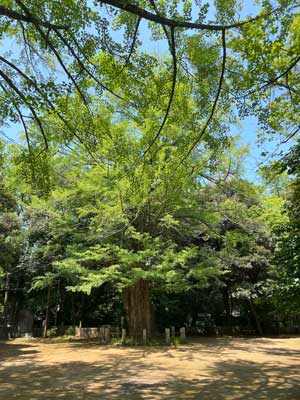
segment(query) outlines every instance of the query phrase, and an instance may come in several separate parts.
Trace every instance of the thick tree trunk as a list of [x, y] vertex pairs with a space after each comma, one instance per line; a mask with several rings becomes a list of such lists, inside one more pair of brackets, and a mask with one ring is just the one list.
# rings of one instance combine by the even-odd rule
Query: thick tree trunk
[[249, 299], [250, 309], [255, 322], [256, 326], [257, 333], [261, 336], [263, 336], [263, 332], [258, 315], [257, 314], [254, 303], [252, 299]]
[[143, 329], [147, 329], [147, 336], [151, 336], [154, 332], [154, 311], [152, 305], [150, 301], [150, 284], [147, 280], [140, 279], [132, 286], [124, 289], [123, 294], [124, 304], [127, 315], [129, 335], [136, 337], [142, 337]]

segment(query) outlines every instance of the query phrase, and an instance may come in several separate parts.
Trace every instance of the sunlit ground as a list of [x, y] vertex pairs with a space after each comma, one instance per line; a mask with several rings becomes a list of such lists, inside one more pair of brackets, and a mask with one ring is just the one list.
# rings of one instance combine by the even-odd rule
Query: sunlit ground
[[102, 346], [94, 342], [45, 343], [41, 341], [17, 340], [0, 344], [0, 399], [46, 400], [51, 399], [131, 399], [204, 399], [234, 399], [238, 400], [251, 399], [283, 399], [287, 400], [300, 399], [300, 338], [254, 338], [248, 339], [238, 338], [203, 338], [192, 344], [178, 347], [132, 348], [122, 348], [110, 346]]

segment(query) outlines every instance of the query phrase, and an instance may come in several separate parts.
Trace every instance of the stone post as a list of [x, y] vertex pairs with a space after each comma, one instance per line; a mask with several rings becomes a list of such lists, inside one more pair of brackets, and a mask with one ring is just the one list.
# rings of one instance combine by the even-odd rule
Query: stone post
[[82, 322], [80, 319], [79, 326], [79, 336], [81, 339], [82, 335]]
[[109, 328], [105, 328], [104, 331], [104, 337], [106, 345], [108, 342], [109, 344], [110, 336], [110, 330]]
[[185, 340], [186, 338], [186, 334], [185, 327], [181, 327], [180, 330], [180, 339]]
[[173, 325], [171, 328], [171, 336], [174, 337], [175, 337], [175, 328]]
[[169, 342], [170, 344], [170, 329], [169, 328], [165, 328], [165, 335], [167, 345]]
[[146, 343], [147, 341], [147, 330], [145, 329], [143, 329], [143, 342]]
[[121, 342], [124, 343], [125, 343], [126, 337], [126, 329], [122, 328]]
[[116, 327], [116, 337], [118, 337], [119, 339], [120, 335], [120, 328], [118, 327]]

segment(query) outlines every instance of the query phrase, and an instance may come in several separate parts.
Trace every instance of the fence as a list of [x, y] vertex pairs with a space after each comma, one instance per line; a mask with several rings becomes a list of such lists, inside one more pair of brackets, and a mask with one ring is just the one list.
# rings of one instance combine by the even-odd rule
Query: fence
[[[125, 329], [121, 329], [113, 326], [106, 325], [99, 327], [86, 327], [88, 328], [76, 327], [75, 330], [75, 336], [81, 338], [87, 339], [91, 339], [95, 338], [99, 339], [103, 342], [108, 343], [111, 338], [121, 338], [122, 342], [126, 340], [127, 333]], [[164, 332], [165, 340], [169, 344], [171, 337], [175, 337], [176, 333], [175, 330], [175, 326], [170, 328], [166, 328]], [[179, 331], [179, 335], [181, 339], [186, 340], [186, 332], [183, 326]], [[146, 342], [148, 338], [148, 333], [146, 329], [143, 329], [141, 333], [141, 338]]]
[[76, 337], [92, 339], [93, 338], [98, 338], [103, 341], [107, 342], [111, 337], [119, 337], [121, 333], [121, 332], [120, 328], [107, 325], [103, 326], [97, 327], [86, 327], [88, 328], [76, 327], [75, 330], [75, 335]]

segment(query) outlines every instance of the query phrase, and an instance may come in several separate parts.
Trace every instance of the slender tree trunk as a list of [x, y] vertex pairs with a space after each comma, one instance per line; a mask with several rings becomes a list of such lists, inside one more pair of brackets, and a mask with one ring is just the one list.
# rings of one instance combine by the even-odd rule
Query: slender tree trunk
[[81, 291], [80, 296], [80, 301], [78, 317], [79, 321], [80, 322], [82, 323], [83, 318], [84, 314], [85, 302], [85, 298], [83, 293]]
[[231, 328], [232, 326], [232, 311], [230, 295], [228, 286], [227, 285], [223, 288], [223, 292], [222, 294], [225, 311], [226, 316], [227, 326]]
[[129, 335], [136, 337], [141, 337], [142, 335], [143, 329], [147, 329], [147, 335], [151, 336], [154, 332], [154, 311], [152, 305], [150, 301], [150, 284], [147, 280], [140, 279], [132, 286], [124, 289], [123, 294], [124, 304], [127, 315], [128, 323]]
[[[17, 325], [18, 319], [19, 309], [19, 305], [22, 304], [22, 301], [20, 302], [18, 291], [15, 291], [15, 295], [14, 296], [12, 309], [11, 313], [12, 331], [12, 332], [14, 336], [17, 334], [18, 328], [18, 323]], [[19, 289], [20, 285], [20, 278], [18, 277], [16, 284], [16, 288]]]
[[15, 337], [17, 333], [18, 326], [17, 325], [19, 302], [17, 297], [17, 293], [15, 293], [11, 314], [11, 319], [12, 333], [13, 337]]
[[59, 296], [59, 281], [58, 283], [56, 293], [56, 303], [54, 319], [54, 327], [57, 328], [58, 314], [60, 309]]
[[254, 303], [252, 299], [249, 299], [249, 303], [251, 312], [254, 319], [256, 325], [256, 329], [259, 335], [262, 336], [263, 336], [263, 332], [258, 315], [257, 314]]
[[60, 299], [60, 313], [59, 311], [60, 323], [59, 334], [63, 335], [64, 333], [65, 327], [64, 329], [65, 322], [64, 324], [65, 312], [65, 294], [64, 287], [61, 285], [59, 285]]
[[6, 275], [6, 282], [5, 287], [3, 308], [4, 314], [4, 331], [5, 339], [8, 339], [8, 326], [7, 328], [8, 322], [8, 312], [9, 314], [8, 307], [8, 301], [10, 285], [10, 275], [12, 275], [8, 272]]
[[45, 320], [44, 328], [43, 332], [43, 336], [45, 339], [47, 335], [47, 331], [49, 323], [49, 316], [50, 308], [51, 290], [51, 286], [48, 287], [47, 304]]
[[75, 295], [73, 291], [71, 294], [71, 316], [72, 326], [75, 330], [75, 313], [74, 298]]

